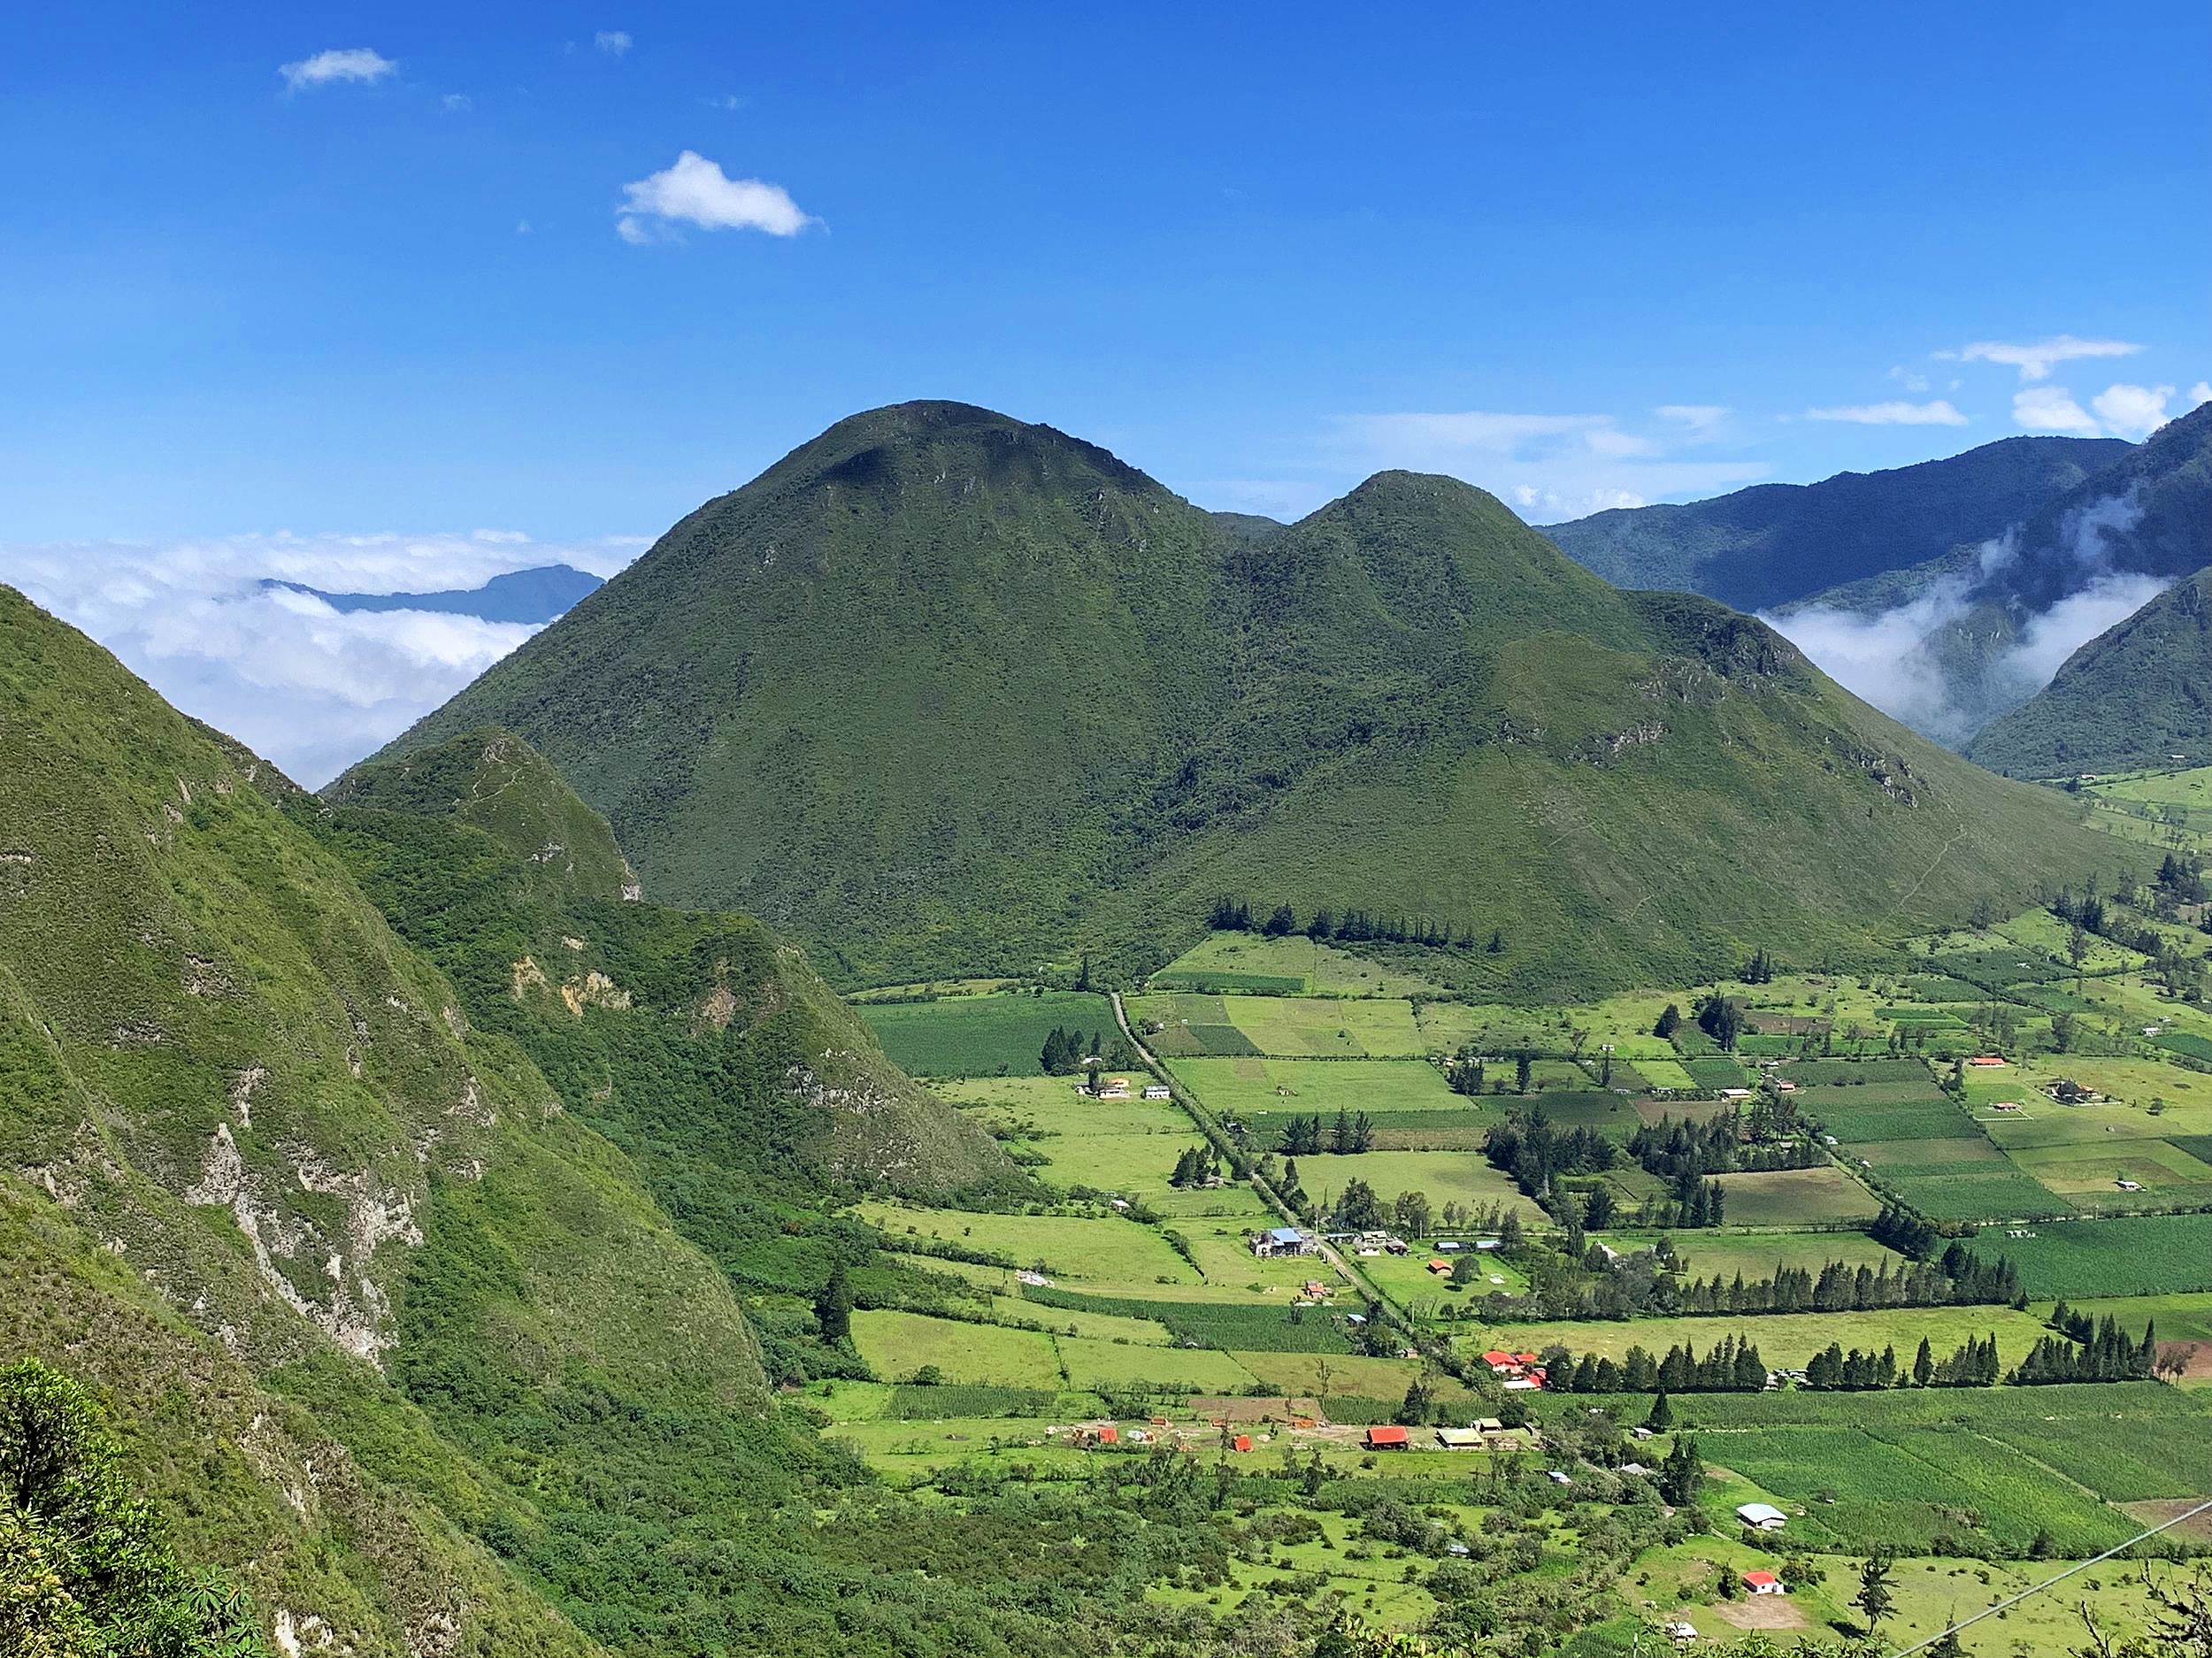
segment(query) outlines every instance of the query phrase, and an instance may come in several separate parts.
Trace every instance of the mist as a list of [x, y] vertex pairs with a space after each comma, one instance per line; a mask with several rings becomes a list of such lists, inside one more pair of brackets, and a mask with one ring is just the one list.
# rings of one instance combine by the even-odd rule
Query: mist
[[[2115, 568], [2116, 541], [2140, 523], [2142, 510], [2133, 490], [2099, 500], [2066, 515], [2049, 567], [2019, 573], [2042, 580], [2008, 580], [2024, 557], [2017, 527], [1978, 547], [1972, 565], [1940, 578], [1909, 602], [1876, 614], [1834, 605], [1761, 615], [1831, 676], [1865, 702], [1940, 742], [1962, 745], [1995, 714], [2025, 701], [2045, 687], [2075, 650], [2138, 610], [2170, 584], [2169, 579]], [[2016, 626], [2013, 641], [1977, 680], [1963, 682], [1947, 672], [1932, 647], [1937, 635], [1983, 603], [2005, 601], [2017, 591], [2058, 585], [2062, 595]]]

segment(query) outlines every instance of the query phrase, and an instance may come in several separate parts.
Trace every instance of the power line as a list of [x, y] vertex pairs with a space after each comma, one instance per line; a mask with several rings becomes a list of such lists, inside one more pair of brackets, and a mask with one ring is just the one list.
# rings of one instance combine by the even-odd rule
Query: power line
[[2182, 1512], [2087, 1560], [2074, 1564], [2048, 1579], [2001, 1600], [1963, 1621], [1947, 1625], [1944, 1631], [1893, 1654], [1892, 1658], [1906, 1658], [1994, 1613], [2000, 1612], [2085, 1570], [2109, 1559], [2144, 1540], [2202, 1513], [2212, 1511], [2212, 1498]]

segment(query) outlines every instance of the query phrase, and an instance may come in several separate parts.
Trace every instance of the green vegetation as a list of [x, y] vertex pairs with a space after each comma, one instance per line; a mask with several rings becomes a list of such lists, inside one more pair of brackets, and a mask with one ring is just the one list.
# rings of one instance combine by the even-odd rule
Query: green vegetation
[[2039, 1298], [2118, 1296], [2212, 1290], [2212, 1215], [2179, 1215], [2168, 1217], [2040, 1224], [2024, 1236], [1993, 1239], [1987, 1247], [2013, 1262], [2028, 1293]]
[[[1097, 1035], [1100, 1056], [1110, 1059], [1119, 1040], [1105, 996], [1072, 991], [1036, 994], [1003, 993], [952, 997], [910, 1003], [861, 1002], [856, 1009], [892, 1062], [915, 1076], [943, 1078], [1041, 1074], [1044, 1044], [1055, 1030], [1064, 1027]], [[1125, 1067], [1129, 1060], [1112, 1060]]]
[[1254, 540], [1087, 444], [970, 406], [926, 402], [855, 416], [683, 521], [647, 554], [391, 747], [403, 755], [493, 723], [529, 738], [609, 820], [649, 888], [665, 902], [744, 907], [801, 938], [838, 983], [1093, 963], [1125, 980], [1197, 944], [1223, 892], [1310, 927], [1324, 908], [1442, 928], [1463, 945], [1364, 945], [1360, 951], [1456, 990], [1526, 998], [1704, 977], [1756, 948], [1862, 956], [1901, 921], [1961, 919], [1976, 901], [2110, 867], [2110, 842], [2079, 826], [2070, 802], [1972, 769], [1846, 696], [1767, 627], [1692, 595], [1620, 594], [1572, 564], [1490, 496], [1448, 479], [1386, 472], [1302, 522]]

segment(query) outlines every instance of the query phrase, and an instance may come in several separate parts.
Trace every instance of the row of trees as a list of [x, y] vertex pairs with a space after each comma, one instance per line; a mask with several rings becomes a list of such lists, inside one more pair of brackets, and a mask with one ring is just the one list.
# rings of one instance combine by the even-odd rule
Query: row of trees
[[1747, 1283], [1740, 1272], [1729, 1283], [1717, 1274], [1709, 1280], [1691, 1280], [1679, 1286], [1676, 1294], [1677, 1310], [1685, 1314], [1822, 1312], [1964, 1304], [2009, 1304], [2020, 1295], [2016, 1275], [2008, 1262], [1983, 1263], [1966, 1251], [1966, 1275], [1954, 1278], [1937, 1263], [1911, 1263], [1893, 1272], [1886, 1261], [1878, 1269], [1832, 1260], [1815, 1273], [1809, 1268], [1779, 1268], [1772, 1277]]
[[1338, 1155], [1363, 1154], [1373, 1148], [1374, 1131], [1371, 1117], [1363, 1110], [1355, 1116], [1340, 1108], [1331, 1125], [1325, 1131], [1320, 1115], [1294, 1116], [1283, 1125], [1276, 1149], [1289, 1156], [1317, 1155], [1325, 1152]]
[[1179, 1189], [1198, 1189], [1220, 1178], [1220, 1165], [1217, 1155], [1210, 1146], [1190, 1147], [1179, 1155], [1170, 1179], [1171, 1186]]
[[2139, 1341], [2130, 1339], [2109, 1314], [2092, 1326], [2089, 1316], [2062, 1306], [2055, 1308], [2052, 1321], [2064, 1333], [2041, 1338], [2006, 1379], [2018, 1385], [2151, 1379], [2158, 1367], [2154, 1323], [2147, 1323]]
[[1077, 1075], [1104, 1054], [1102, 1032], [1094, 1032], [1087, 1038], [1079, 1029], [1056, 1027], [1047, 1035], [1041, 1052], [1041, 1065], [1047, 1076]]
[[1555, 1180], [1563, 1177], [1599, 1174], [1616, 1167], [1619, 1152], [1615, 1143], [1594, 1129], [1579, 1127], [1561, 1132], [1554, 1127], [1540, 1105], [1511, 1110], [1505, 1123], [1487, 1131], [1484, 1153], [1490, 1163], [1513, 1178], [1523, 1192], [1540, 1200], [1549, 1195]]
[[1727, 1336], [1701, 1356], [1688, 1343], [1677, 1344], [1657, 1358], [1640, 1345], [1632, 1347], [1620, 1361], [1586, 1353], [1575, 1362], [1563, 1347], [1548, 1370], [1547, 1386], [1553, 1391], [1584, 1393], [1659, 1392], [1668, 1393], [1756, 1391], [1763, 1389], [1770, 1373], [1755, 1344]]
[[1208, 926], [1217, 931], [1257, 932], [1268, 937], [1295, 936], [1350, 943], [1375, 941], [1466, 949], [1483, 948], [1492, 955], [1504, 952], [1503, 934], [1494, 929], [1485, 941], [1471, 924], [1459, 929], [1430, 917], [1383, 917], [1359, 908], [1346, 908], [1340, 914], [1325, 905], [1302, 922], [1290, 904], [1276, 904], [1256, 925], [1253, 907], [1242, 899], [1225, 894], [1215, 899], [1208, 913]]
[[1885, 1389], [1907, 1385], [1926, 1387], [1990, 1386], [1998, 1380], [1998, 1360], [1993, 1335], [1980, 1340], [1970, 1339], [1947, 1359], [1938, 1362], [1927, 1338], [1923, 1338], [1910, 1370], [1901, 1370], [1893, 1347], [1886, 1347], [1878, 1354], [1853, 1348], [1847, 1351], [1834, 1342], [1807, 1362], [1803, 1385], [1813, 1389], [1854, 1391]]

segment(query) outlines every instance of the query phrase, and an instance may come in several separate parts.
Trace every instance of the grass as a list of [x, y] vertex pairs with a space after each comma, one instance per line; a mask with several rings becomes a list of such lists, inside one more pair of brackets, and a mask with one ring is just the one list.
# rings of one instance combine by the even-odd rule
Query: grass
[[1257, 1134], [1293, 1115], [1322, 1114], [1325, 1126], [1338, 1110], [1380, 1116], [1416, 1111], [1450, 1114], [1487, 1124], [1501, 1120], [1502, 1113], [1488, 1101], [1471, 1101], [1450, 1092], [1438, 1069], [1423, 1060], [1352, 1060], [1325, 1061], [1248, 1057], [1179, 1059], [1169, 1067], [1216, 1116], [1238, 1117]]
[[1705, 1089], [1742, 1088], [1749, 1086], [1750, 1078], [1743, 1065], [1734, 1059], [1721, 1055], [1686, 1059], [1682, 1063], [1695, 1086]]
[[1149, 984], [1160, 989], [1208, 986], [1222, 989], [1334, 997], [1409, 997], [1432, 991], [1437, 987], [1419, 975], [1358, 956], [1334, 946], [1301, 937], [1267, 938], [1255, 933], [1225, 932], [1212, 933], [1152, 976]]
[[1135, 1388], [1162, 1388], [1188, 1392], [1240, 1393], [1254, 1386], [1254, 1373], [1228, 1353], [1208, 1349], [1149, 1347], [1077, 1337], [1058, 1338], [1059, 1355], [1071, 1386], [1096, 1390], [1117, 1391]]
[[1052, 1336], [1039, 1332], [892, 1310], [860, 1310], [851, 1315], [854, 1346], [880, 1378], [906, 1381], [927, 1367], [933, 1367], [948, 1382], [1054, 1389], [1064, 1385], [1062, 1364]]
[[1033, 1267], [1057, 1277], [1096, 1284], [1127, 1286], [1194, 1282], [1198, 1275], [1170, 1246], [1158, 1230], [1121, 1218], [990, 1214], [905, 1206], [870, 1199], [855, 1207], [859, 1217], [887, 1233], [895, 1249], [906, 1236], [931, 1238], [976, 1251], [1002, 1254], [1025, 1268]]
[[1541, 1221], [1532, 1202], [1522, 1196], [1508, 1177], [1487, 1163], [1478, 1152], [1377, 1151], [1354, 1155], [1321, 1155], [1297, 1159], [1300, 1177], [1305, 1190], [1318, 1200], [1325, 1193], [1340, 1193], [1351, 1178], [1365, 1179], [1386, 1205], [1402, 1192], [1424, 1192], [1436, 1209], [1448, 1200], [1479, 1208], [1499, 1203], [1519, 1208], [1525, 1224]]
[[[1778, 1266], [1816, 1271], [1830, 1261], [1841, 1260], [1853, 1266], [1890, 1264], [1893, 1270], [1901, 1259], [1894, 1251], [1860, 1232], [1848, 1231], [1816, 1232], [1738, 1232], [1731, 1231], [1694, 1230], [1666, 1234], [1693, 1276], [1706, 1279], [1717, 1274], [1732, 1280], [1740, 1271], [1747, 1282], [1770, 1277]], [[1654, 1235], [1612, 1234], [1606, 1240], [1617, 1248], [1627, 1249], [1648, 1245]]]
[[1725, 1194], [1724, 1218], [1732, 1225], [1750, 1227], [1811, 1226], [1874, 1218], [1880, 1211], [1880, 1201], [1844, 1171], [1829, 1164], [1802, 1170], [1725, 1174], [1717, 1177]]
[[1000, 993], [909, 1003], [861, 1003], [855, 1008], [894, 1063], [916, 1076], [947, 1078], [1041, 1074], [1042, 1044], [1054, 1027], [1064, 1026], [1110, 1035], [1113, 1026], [1110, 1006], [1104, 996], [1076, 992], [1048, 992], [1041, 994]]

